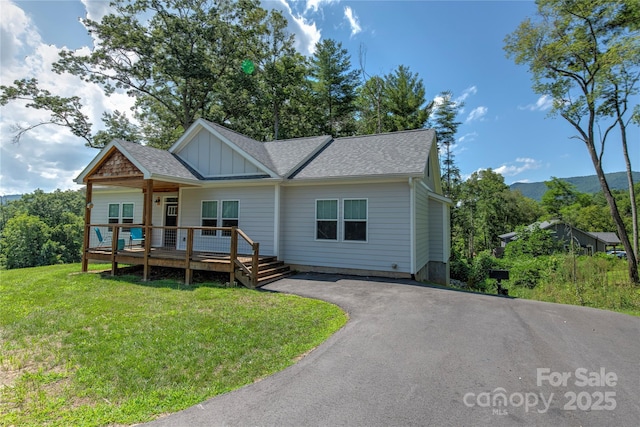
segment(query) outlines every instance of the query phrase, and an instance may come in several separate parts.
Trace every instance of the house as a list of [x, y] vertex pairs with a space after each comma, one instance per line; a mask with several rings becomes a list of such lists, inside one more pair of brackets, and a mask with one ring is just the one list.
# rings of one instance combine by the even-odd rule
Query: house
[[[616, 234], [612, 232], [586, 232], [557, 219], [528, 225], [532, 227], [538, 226], [541, 229], [551, 231], [553, 237], [557, 240], [563, 242], [566, 248], [572, 240], [580, 245], [586, 255], [592, 255], [596, 252], [605, 252], [610, 249], [614, 249], [622, 243]], [[510, 242], [517, 239], [517, 232], [511, 232], [498, 236], [501, 240], [501, 246], [504, 247]]]
[[[114, 273], [118, 263], [144, 264], [146, 279], [150, 266], [163, 265], [185, 268], [187, 283], [193, 268], [226, 271], [244, 283], [249, 275], [254, 286], [260, 283], [256, 271], [260, 265], [280, 263], [298, 271], [335, 272], [362, 275], [408, 277], [446, 284], [449, 278], [450, 224], [450, 200], [442, 195], [435, 131], [425, 129], [364, 136], [337, 138], [323, 136], [274, 141], [262, 143], [203, 119], [199, 119], [166, 151], [118, 140], [111, 141], [89, 164], [75, 180], [86, 187], [85, 238], [83, 270], [90, 259], [111, 261]], [[128, 233], [132, 227], [144, 228], [145, 239], [138, 247], [128, 245]], [[96, 228], [112, 240], [107, 246], [98, 241]]]

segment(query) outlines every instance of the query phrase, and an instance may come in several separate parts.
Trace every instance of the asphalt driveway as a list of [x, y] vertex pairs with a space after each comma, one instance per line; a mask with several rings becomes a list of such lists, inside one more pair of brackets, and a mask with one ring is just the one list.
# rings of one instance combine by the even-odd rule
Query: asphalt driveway
[[592, 426], [638, 426], [640, 418], [640, 318], [599, 310], [475, 294], [422, 286], [412, 281], [373, 280], [327, 275], [298, 275], [268, 285], [265, 289], [322, 299], [337, 304], [349, 313], [350, 319], [345, 327], [295, 365], [259, 382], [150, 423], [155, 426], [481, 426], [487, 425]]

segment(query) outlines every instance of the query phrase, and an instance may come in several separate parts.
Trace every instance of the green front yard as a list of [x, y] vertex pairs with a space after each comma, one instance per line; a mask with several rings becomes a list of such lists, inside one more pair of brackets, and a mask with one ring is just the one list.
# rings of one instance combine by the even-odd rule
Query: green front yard
[[88, 425], [131, 424], [150, 420], [164, 414], [180, 410], [211, 397], [253, 382], [289, 366], [301, 355], [317, 346], [345, 324], [348, 316], [335, 305], [299, 297], [235, 288], [225, 288], [213, 283], [197, 284], [189, 287], [167, 280], [143, 283], [135, 276], [111, 278], [95, 274], [77, 274], [81, 266], [73, 264], [37, 268], [0, 271], [0, 425]]

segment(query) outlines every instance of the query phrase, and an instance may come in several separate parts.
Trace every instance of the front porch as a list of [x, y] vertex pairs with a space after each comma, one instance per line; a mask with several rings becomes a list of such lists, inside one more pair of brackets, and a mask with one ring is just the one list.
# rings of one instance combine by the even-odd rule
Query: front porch
[[[241, 230], [236, 227], [163, 227], [128, 224], [88, 224], [85, 229], [85, 238], [89, 237], [83, 253], [82, 271], [86, 272], [90, 260], [111, 263], [111, 274], [115, 275], [119, 264], [143, 265], [143, 280], [149, 280], [151, 267], [167, 267], [185, 269], [185, 284], [191, 284], [193, 270], [228, 272], [230, 276], [229, 283], [237, 281], [249, 288], [259, 287], [278, 279], [289, 273], [289, 268], [272, 256], [259, 256], [259, 243], [253, 241]], [[132, 229], [143, 229], [143, 239], [132, 239]]]

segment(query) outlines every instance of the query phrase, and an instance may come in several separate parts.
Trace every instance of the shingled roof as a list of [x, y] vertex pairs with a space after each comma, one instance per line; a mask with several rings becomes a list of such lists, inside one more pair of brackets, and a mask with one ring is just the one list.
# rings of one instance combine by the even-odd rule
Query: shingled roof
[[390, 175], [395, 176], [418, 176], [424, 173], [431, 147], [435, 140], [435, 131], [430, 129], [414, 130], [354, 137], [339, 138], [332, 141], [316, 156], [295, 174], [292, 178], [297, 179], [311, 179], [353, 177], [366, 177]]
[[179, 158], [179, 146], [186, 144], [190, 141], [189, 133], [194, 134], [202, 129], [217, 133], [220, 137], [271, 172], [272, 176], [295, 180], [310, 180], [357, 177], [412, 176], [421, 176], [424, 172], [432, 146], [435, 142], [435, 130], [423, 129], [335, 139], [329, 136], [319, 136], [273, 141], [263, 143], [214, 123], [200, 119], [167, 151], [120, 140], [115, 140], [101, 152], [77, 179], [78, 183], [112, 147], [119, 148], [127, 158], [140, 168], [147, 178], [198, 181], [205, 180], [199, 173]]
[[121, 140], [115, 141], [145, 170], [141, 171], [151, 175], [162, 176], [170, 178], [175, 178], [193, 180], [198, 180], [199, 178], [171, 153], [167, 151]]

